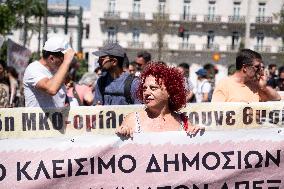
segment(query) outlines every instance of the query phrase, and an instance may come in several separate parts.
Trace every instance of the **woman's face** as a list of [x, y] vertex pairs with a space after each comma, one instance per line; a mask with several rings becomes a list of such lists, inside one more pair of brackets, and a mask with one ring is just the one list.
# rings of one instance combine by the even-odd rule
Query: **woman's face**
[[163, 83], [160, 85], [157, 83], [156, 82], [154, 77], [152, 76], [148, 76], [145, 80], [145, 82], [143, 86], [143, 100], [144, 104], [148, 107], [161, 107], [168, 103], [169, 97], [169, 95], [164, 84]]

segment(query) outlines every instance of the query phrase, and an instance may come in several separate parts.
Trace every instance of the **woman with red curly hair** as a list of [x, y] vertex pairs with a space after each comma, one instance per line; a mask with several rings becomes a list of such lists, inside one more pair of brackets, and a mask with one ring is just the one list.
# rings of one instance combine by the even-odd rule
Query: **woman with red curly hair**
[[186, 105], [186, 91], [183, 76], [177, 68], [167, 66], [158, 62], [150, 62], [140, 76], [140, 84], [137, 92], [137, 96], [145, 105], [145, 109], [129, 114], [124, 120], [121, 126], [117, 129], [116, 134], [127, 136], [132, 136], [133, 132], [151, 132], [172, 131], [185, 130], [186, 132], [195, 134], [201, 129], [191, 125], [183, 114], [177, 112]]

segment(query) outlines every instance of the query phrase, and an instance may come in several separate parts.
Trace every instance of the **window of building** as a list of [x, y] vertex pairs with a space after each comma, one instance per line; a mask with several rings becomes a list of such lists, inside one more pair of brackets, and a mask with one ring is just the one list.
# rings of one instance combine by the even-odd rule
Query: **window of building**
[[260, 32], [261, 33], [257, 33], [257, 47], [261, 50], [263, 46], [264, 36], [264, 34]]
[[117, 41], [117, 33], [115, 28], [113, 27], [109, 27], [107, 30], [108, 39], [107, 39], [109, 43], [116, 43]]
[[189, 41], [190, 34], [188, 30], [185, 30], [183, 36], [182, 41], [183, 39], [183, 43], [188, 43]]
[[90, 25], [88, 24], [86, 24], [85, 34], [85, 38], [88, 39], [89, 39], [89, 37]]
[[85, 54], [85, 59], [88, 63], [89, 57], [89, 53], [87, 51]]
[[232, 48], [230, 49], [235, 50], [236, 49], [239, 42], [239, 38], [240, 36], [239, 32], [233, 32], [232, 35]]
[[139, 13], [140, 11], [140, 0], [134, 0], [133, 3], [133, 12], [135, 13]]
[[258, 16], [260, 17], [264, 17], [265, 15], [265, 9], [266, 3], [262, 3], [264, 2], [260, 3], [259, 2], [258, 11]]
[[183, 18], [185, 19], [189, 17], [190, 13], [190, 1], [188, 0], [184, 0], [183, 11]]
[[239, 18], [240, 16], [240, 2], [234, 2], [233, 10], [233, 14], [234, 18]]
[[210, 49], [213, 47], [214, 39], [215, 36], [214, 31], [208, 31], [207, 38], [207, 48]]
[[165, 14], [165, 12], [166, 0], [159, 0], [158, 11], [159, 13], [164, 14]]
[[215, 15], [215, 1], [209, 1], [208, 14], [208, 16], [209, 20], [213, 20], [213, 19]]
[[109, 0], [108, 3], [108, 11], [111, 12], [115, 12], [115, 7], [116, 3], [115, 0]]
[[133, 42], [139, 42], [140, 32], [137, 28], [134, 28], [132, 32], [132, 38]]

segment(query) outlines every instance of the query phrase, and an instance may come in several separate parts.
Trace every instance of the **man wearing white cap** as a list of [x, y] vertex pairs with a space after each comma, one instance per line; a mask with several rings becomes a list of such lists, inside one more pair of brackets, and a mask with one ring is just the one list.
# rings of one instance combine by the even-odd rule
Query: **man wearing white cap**
[[29, 64], [25, 71], [23, 81], [24, 86], [25, 104], [26, 107], [38, 107], [47, 108], [64, 107], [66, 100], [66, 89], [64, 85], [65, 77], [69, 69], [72, 60], [74, 56], [75, 52], [70, 46], [66, 39], [62, 36], [55, 36], [50, 38], [45, 42], [42, 53], [42, 57], [39, 61], [35, 61]]

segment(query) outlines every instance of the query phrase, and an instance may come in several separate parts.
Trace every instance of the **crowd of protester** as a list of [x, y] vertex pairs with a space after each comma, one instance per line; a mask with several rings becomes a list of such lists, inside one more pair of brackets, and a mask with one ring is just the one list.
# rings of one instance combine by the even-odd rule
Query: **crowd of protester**
[[[153, 63], [152, 58], [150, 53], [146, 51], [138, 51], [135, 59], [131, 61], [128, 59], [126, 51], [118, 44], [108, 44], [94, 53], [98, 58], [99, 65], [94, 71], [94, 73], [85, 73], [79, 82], [73, 80], [74, 71], [71, 67], [75, 52], [69, 46], [67, 41], [61, 38], [55, 36], [48, 39], [44, 45], [41, 59], [29, 64], [25, 72], [22, 83], [19, 81], [17, 71], [12, 67], [6, 67], [6, 63], [2, 61], [0, 65], [0, 107], [13, 107], [34, 106], [45, 107], [81, 106], [104, 105], [116, 105], [139, 104], [144, 102], [136, 96], [140, 80], [140, 76], [146, 68], [148, 64]], [[198, 81], [190, 81], [190, 64], [183, 62], [177, 65], [178, 70], [182, 74], [186, 92], [186, 103], [220, 101], [238, 101], [242, 102], [261, 101], [280, 100], [280, 95], [275, 91], [284, 91], [284, 66], [278, 67], [274, 64], [269, 64], [266, 68], [259, 53], [248, 49], [244, 49], [239, 52], [236, 57], [236, 64], [228, 66], [228, 76], [220, 81], [215, 82], [215, 76], [219, 70], [212, 64], [206, 64], [195, 72]], [[160, 61], [155, 61], [156, 65], [158, 63], [166, 65], [167, 63]], [[232, 86], [235, 90], [231, 90]]]

